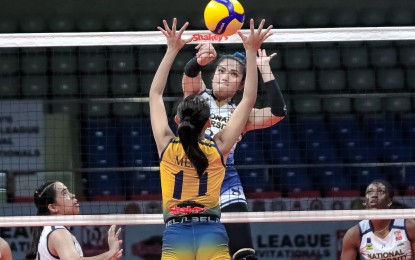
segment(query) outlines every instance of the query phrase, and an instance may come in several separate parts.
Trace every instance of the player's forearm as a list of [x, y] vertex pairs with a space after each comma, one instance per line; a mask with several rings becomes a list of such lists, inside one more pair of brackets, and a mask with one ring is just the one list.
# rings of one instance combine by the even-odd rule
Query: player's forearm
[[269, 82], [270, 81], [275, 80], [275, 78], [272, 72], [271, 68], [269, 64], [265, 65], [263, 65], [259, 64], [258, 67], [259, 70], [262, 78], [265, 83]]
[[167, 51], [162, 60], [155, 74], [153, 81], [151, 85], [149, 96], [151, 98], [155, 96], [163, 95], [164, 90], [166, 85], [169, 73], [170, 70], [174, 60], [177, 55], [177, 51], [171, 50], [167, 50]]
[[286, 103], [285, 102], [282, 93], [276, 80], [272, 80], [264, 83], [264, 91], [262, 97], [264, 102], [263, 102], [265, 106], [263, 107], [270, 107], [272, 115], [279, 117], [283, 117], [287, 115]]
[[184, 96], [186, 97], [190, 95], [194, 95], [199, 93], [201, 91], [202, 87], [202, 80], [199, 72], [199, 75], [195, 77], [190, 77], [185, 74], [183, 74], [182, 84], [182, 88]]
[[249, 101], [249, 104], [252, 104], [252, 108], [253, 107], [256, 101], [258, 85], [258, 81], [256, 58], [256, 51], [251, 50], [247, 50], [246, 53], [247, 60], [246, 69], [246, 74], [245, 85], [243, 93], [243, 98], [241, 99]]

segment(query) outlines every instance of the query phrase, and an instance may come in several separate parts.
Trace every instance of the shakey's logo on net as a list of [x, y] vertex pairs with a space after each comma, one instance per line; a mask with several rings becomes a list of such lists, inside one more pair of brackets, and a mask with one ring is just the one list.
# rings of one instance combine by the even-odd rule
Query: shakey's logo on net
[[219, 42], [223, 40], [227, 40], [228, 38], [227, 36], [223, 36], [214, 34], [193, 34], [192, 42], [193, 40], [194, 42], [201, 41], [219, 41]]

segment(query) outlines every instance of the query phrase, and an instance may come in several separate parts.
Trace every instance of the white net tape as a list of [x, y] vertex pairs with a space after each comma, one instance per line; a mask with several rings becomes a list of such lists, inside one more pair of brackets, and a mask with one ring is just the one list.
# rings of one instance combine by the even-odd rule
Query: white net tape
[[[377, 219], [414, 218], [415, 214], [415, 209], [401, 209], [397, 210], [336, 210], [314, 211], [299, 211], [277, 212], [259, 212], [237, 213], [222, 213], [221, 222], [226, 223], [244, 223], [248, 222], [253, 223], [262, 222], [302, 222], [325, 221], [348, 221], [370, 219]], [[95, 225], [107, 225], [111, 224], [118, 225], [136, 225], [159, 224], [163, 224], [163, 218], [161, 214], [128, 214], [124, 215], [88, 215], [66, 216], [32, 216], [10, 217], [0, 217], [1, 227], [5, 227], [28, 226], [28, 222], [32, 226], [58, 225], [73, 226], [91, 225], [92, 222]]]
[[[66, 46], [95, 46], [130, 45], [159, 45], [165, 43], [165, 37], [158, 31], [152, 32], [111, 32], [89, 33], [50, 33], [28, 34], [2, 34], [0, 38], [0, 47], [43, 47]], [[355, 41], [400, 40], [408, 40], [415, 39], [415, 27], [365, 27], [363, 28], [334, 28], [312, 29], [276, 29], [272, 30], [273, 34], [266, 42], [277, 42], [275, 43], [301, 42], [305, 41], [310, 42]], [[241, 43], [240, 37], [236, 34], [228, 37], [217, 36], [207, 31], [196, 30], [192, 31], [185, 31], [183, 38], [192, 37], [193, 41], [191, 43], [196, 44], [204, 42], [229, 43]], [[240, 30], [245, 34], [248, 30]]]

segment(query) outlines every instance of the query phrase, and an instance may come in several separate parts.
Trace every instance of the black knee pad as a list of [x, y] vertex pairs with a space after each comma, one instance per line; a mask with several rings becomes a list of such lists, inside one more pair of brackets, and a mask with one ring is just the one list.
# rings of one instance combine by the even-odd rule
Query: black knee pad
[[[238, 254], [239, 251], [244, 250], [244, 254], [251, 252], [252, 256], [255, 253], [253, 244], [251, 232], [250, 223], [225, 223], [224, 225], [228, 235], [229, 239], [229, 249], [231, 256]], [[247, 204], [242, 202], [237, 202], [239, 203], [234, 203], [222, 208], [222, 212], [248, 212]], [[257, 258], [250, 258], [244, 257], [246, 258], [238, 258], [241, 259], [251, 259], [253, 260]]]
[[238, 203], [233, 203], [226, 206], [222, 208], [221, 209], [222, 212], [248, 212], [248, 207], [246, 203], [242, 202], [236, 202]]
[[255, 256], [255, 250], [251, 248], [243, 248], [239, 250], [234, 254], [233, 253], [232, 260], [255, 260], [259, 259]]

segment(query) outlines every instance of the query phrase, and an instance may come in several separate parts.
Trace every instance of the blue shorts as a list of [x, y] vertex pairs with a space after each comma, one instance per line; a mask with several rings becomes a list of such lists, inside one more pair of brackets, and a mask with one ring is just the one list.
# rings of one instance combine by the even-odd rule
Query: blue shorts
[[196, 223], [191, 222], [187, 223], [175, 224], [167, 226], [163, 234], [162, 259], [165, 260], [169, 259], [180, 260], [192, 260], [196, 259], [201, 260], [209, 260], [213, 259], [220, 260], [230, 260], [228, 245], [228, 237], [225, 228], [220, 222], [212, 223], [213, 222], [207, 223], [198, 222]]
[[240, 179], [239, 175], [234, 167], [228, 167], [230, 166], [226, 167], [225, 177], [222, 185], [221, 188], [220, 203], [220, 207], [222, 208], [229, 205], [234, 203], [239, 202], [247, 203], [246, 199]]

